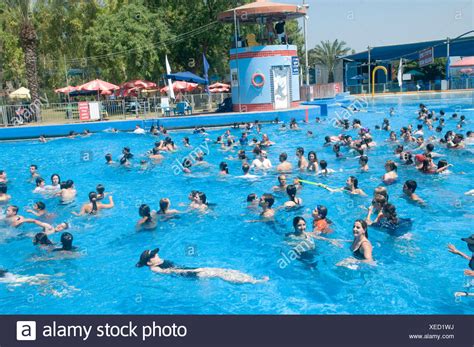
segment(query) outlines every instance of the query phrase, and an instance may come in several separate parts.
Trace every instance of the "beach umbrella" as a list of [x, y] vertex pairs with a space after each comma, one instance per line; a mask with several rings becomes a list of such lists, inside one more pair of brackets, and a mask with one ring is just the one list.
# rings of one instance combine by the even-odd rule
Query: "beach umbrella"
[[61, 88], [53, 90], [56, 92], [54, 93], [62, 93], [67, 94], [72, 92], [76, 90], [76, 87], [72, 86], [68, 86]]
[[134, 88], [143, 89], [149, 89], [156, 88], [157, 84], [156, 83], [144, 80], [130, 80], [132, 81], [125, 82], [121, 84], [120, 83], [120, 88], [123, 89], [130, 89]]
[[221, 88], [225, 88], [230, 89], [230, 85], [228, 84], [217, 82], [209, 86], [209, 89]]
[[182, 81], [201, 84], [207, 84], [207, 80], [203, 78], [188, 71], [184, 71], [186, 72], [181, 72], [169, 74], [165, 75], [165, 78], [174, 80], [175, 81]]
[[[193, 83], [181, 81], [177, 81], [173, 82], [172, 87], [174, 92], [190, 92], [194, 90], [198, 87], [198, 83]], [[168, 91], [168, 86], [165, 86], [160, 89], [161, 94], [162, 93], [167, 93]]]
[[120, 87], [111, 83], [103, 81], [99, 79], [98, 79], [91, 81], [77, 87], [76, 88], [77, 91], [96, 91], [98, 92], [106, 90], [116, 90], [120, 88]]
[[9, 94], [9, 98], [14, 99], [31, 99], [30, 90], [24, 87], [20, 87], [20, 88], [16, 90]]

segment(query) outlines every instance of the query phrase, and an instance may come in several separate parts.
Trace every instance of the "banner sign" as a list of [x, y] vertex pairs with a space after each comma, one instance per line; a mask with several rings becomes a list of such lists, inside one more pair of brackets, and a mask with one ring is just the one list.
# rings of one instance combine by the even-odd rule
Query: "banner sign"
[[81, 121], [85, 121], [90, 120], [89, 105], [89, 103], [87, 102], [78, 102], [78, 105], [79, 117]]
[[419, 52], [419, 67], [423, 67], [429, 65], [434, 62], [434, 56], [433, 47], [430, 47]]

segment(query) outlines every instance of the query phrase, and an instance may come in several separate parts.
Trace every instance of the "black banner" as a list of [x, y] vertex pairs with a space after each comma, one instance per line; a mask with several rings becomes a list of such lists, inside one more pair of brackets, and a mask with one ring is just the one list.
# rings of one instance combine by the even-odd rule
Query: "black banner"
[[402, 347], [418, 346], [435, 347], [472, 347], [474, 343], [474, 316], [338, 316], [153, 316], [112, 316], [86, 315], [82, 316], [24, 315], [6, 316], [0, 316], [0, 347], [25, 346], [115, 346], [278, 346], [315, 346], [334, 347], [377, 346]]

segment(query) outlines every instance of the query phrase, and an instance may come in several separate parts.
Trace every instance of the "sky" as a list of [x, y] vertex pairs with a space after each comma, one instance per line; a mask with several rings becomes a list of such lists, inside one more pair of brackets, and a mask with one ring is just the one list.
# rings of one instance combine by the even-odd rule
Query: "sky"
[[[417, 42], [456, 37], [466, 32], [474, 29], [474, 0], [305, 0], [310, 5], [307, 22], [308, 42], [308, 49], [312, 48], [321, 41], [338, 39], [346, 42], [348, 46], [358, 52], [365, 51], [368, 46], [374, 47], [397, 44]], [[302, 4], [304, 0], [268, 0], [273, 2], [284, 3]], [[474, 36], [474, 32], [468, 36]]]

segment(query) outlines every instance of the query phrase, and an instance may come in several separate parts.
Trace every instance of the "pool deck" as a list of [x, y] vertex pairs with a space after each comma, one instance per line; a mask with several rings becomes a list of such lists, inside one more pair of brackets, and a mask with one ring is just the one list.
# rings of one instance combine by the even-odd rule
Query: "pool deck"
[[199, 114], [187, 116], [165, 117], [144, 119], [116, 120], [75, 123], [61, 124], [45, 124], [25, 125], [14, 127], [8, 127], [0, 128], [0, 140], [12, 140], [38, 138], [42, 135], [46, 137], [57, 137], [66, 136], [72, 131], [79, 133], [87, 129], [91, 132], [100, 132], [105, 130], [114, 128], [120, 131], [133, 131], [138, 123], [142, 128], [148, 129], [153, 125], [163, 126], [168, 129], [179, 129], [194, 128], [195, 126], [210, 127], [214, 127], [232, 125], [235, 123], [250, 122], [258, 121], [263, 123], [272, 121], [277, 118], [282, 121], [288, 122], [294, 117], [297, 121], [310, 120], [321, 115], [321, 108], [318, 106], [299, 106], [301, 107], [283, 110], [260, 111], [241, 113], [232, 112], [226, 113]]

